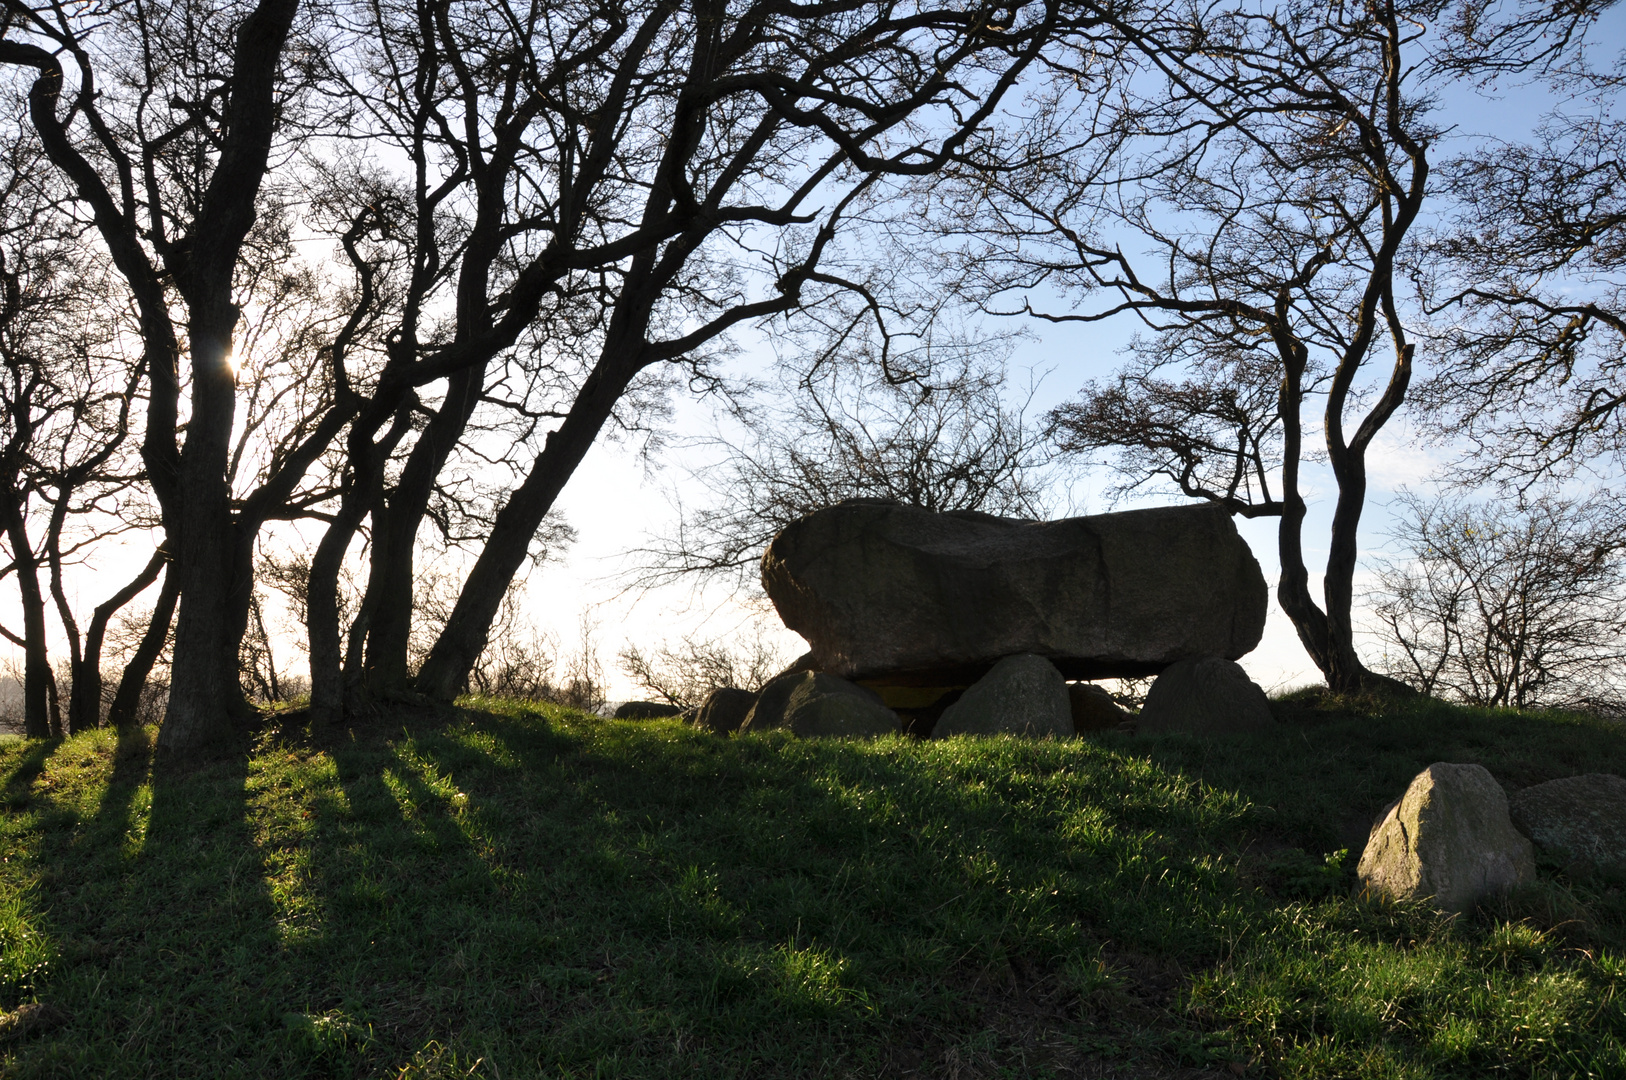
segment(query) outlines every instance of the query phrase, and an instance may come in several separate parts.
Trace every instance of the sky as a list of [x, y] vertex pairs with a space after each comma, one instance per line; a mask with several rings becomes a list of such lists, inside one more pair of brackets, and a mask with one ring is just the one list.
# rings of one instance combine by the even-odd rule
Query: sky
[[[649, 652], [688, 633], [712, 639], [747, 637], [764, 630], [787, 661], [805, 651], [801, 638], [784, 629], [764, 606], [714, 587], [700, 592], [682, 585], [647, 593], [628, 592], [629, 551], [676, 524], [672, 495], [697, 459], [682, 445], [684, 438], [704, 435], [715, 423], [708, 404], [679, 398], [667, 430], [670, 448], [648, 461], [627, 444], [600, 440], [565, 488], [558, 507], [579, 537], [562, 559], [530, 571], [522, 585], [525, 610], [532, 623], [555, 638], [563, 654], [580, 648], [583, 626], [588, 625], [613, 701], [643, 696], [615, 660], [629, 643]], [[1086, 381], [1111, 376], [1136, 325], [1128, 321], [1099, 324], [1028, 324], [1009, 361], [1013, 394], [1036, 380], [1039, 387], [1028, 409], [1031, 418], [1075, 395]], [[1385, 549], [1390, 521], [1387, 506], [1400, 488], [1427, 489], [1450, 457], [1446, 450], [1423, 439], [1432, 421], [1409, 403], [1376, 440], [1369, 454], [1370, 488], [1359, 539], [1362, 560], [1356, 593], [1371, 584], [1371, 556]], [[1262, 642], [1240, 661], [1255, 681], [1272, 691], [1321, 682], [1274, 598], [1276, 520], [1236, 520], [1273, 592]], [[1490, 95], [1460, 92], [1442, 106], [1457, 135], [1515, 137], [1532, 126], [1551, 100], [1534, 91], [1517, 89]], [[1312, 572], [1312, 591], [1319, 592], [1318, 569], [1325, 560], [1334, 486], [1326, 467], [1310, 464], [1303, 485], [1310, 512], [1304, 528], [1305, 555]], [[1176, 503], [1177, 497], [1155, 494], [1111, 505], [1102, 494], [1110, 478], [1100, 474], [1081, 476], [1069, 495], [1077, 513]], [[105, 570], [71, 584], [70, 592], [85, 592], [84, 609], [107, 594], [110, 576], [124, 575], [124, 564], [144, 561], [151, 548], [134, 537], [128, 549], [98, 560]], [[747, 344], [733, 362], [743, 370], [765, 371], [772, 359], [765, 343]], [[1626, 40], [1626, 14], [1613, 13], [1598, 40], [1611, 52]], [[284, 668], [303, 666], [293, 634], [287, 633], [279, 649]], [[10, 618], [11, 597], [0, 595], [0, 621]], [[1374, 641], [1360, 644], [1369, 662], [1375, 655]]]
[[[715, 590], [699, 595], [681, 587], [633, 597], [625, 592], [625, 552], [647, 535], [659, 534], [676, 520], [667, 492], [683, 478], [683, 452], [673, 451], [654, 472], [624, 447], [602, 443], [592, 451], [561, 497], [560, 508], [580, 537], [563, 562], [546, 567], [526, 583], [533, 618], [565, 641], [579, 640], [582, 612], [590, 613], [614, 699], [635, 697], [639, 692], [614, 665], [614, 655], [629, 642], [646, 649], [690, 632], [713, 638], [749, 630], [754, 612]], [[1374, 585], [1373, 557], [1392, 553], [1390, 504], [1400, 490], [1431, 491], [1454, 454], [1438, 439], [1437, 421], [1409, 401], [1375, 440], [1368, 453], [1369, 489], [1359, 534], [1360, 563], [1355, 580], [1358, 630], [1362, 621], [1360, 595]], [[1123, 359], [1121, 352], [1139, 325], [1127, 319], [1105, 324], [1030, 324], [1010, 361], [1011, 386], [1025, 389], [1036, 377], [1039, 387], [1028, 412], [1031, 418], [1075, 395], [1087, 380], [1109, 377]], [[1272, 595], [1262, 642], [1239, 661], [1254, 680], [1271, 692], [1323, 682], [1273, 595], [1278, 574], [1275, 519], [1236, 520], [1237, 527], [1259, 561]], [[1555, 100], [1537, 87], [1454, 89], [1437, 112], [1451, 129], [1448, 138], [1458, 146], [1475, 139], [1517, 139], [1533, 128]], [[1319, 596], [1336, 487], [1327, 466], [1306, 462], [1302, 490], [1309, 508], [1302, 535], [1313, 595]], [[1111, 504], [1101, 495], [1110, 478], [1100, 473], [1082, 478], [1070, 495], [1081, 513], [1178, 503], [1179, 497], [1159, 493]], [[1595, 38], [1600, 56], [1618, 53], [1626, 43], [1626, 11], [1607, 12]], [[680, 402], [672, 430], [676, 436], [701, 434], [709, 423], [703, 406]], [[766, 621], [787, 660], [804, 651], [804, 642], [769, 615]], [[1374, 664], [1382, 645], [1366, 631], [1357, 644], [1368, 664]], [[747, 348], [741, 363], [764, 364], [763, 352]]]
[[[596, 624], [596, 643], [614, 701], [639, 697], [640, 691], [615, 664], [615, 655], [630, 642], [646, 652], [691, 633], [708, 639], [749, 635], [761, 619], [788, 662], [805, 651], [806, 643], [771, 616], [715, 587], [697, 595], [691, 587], [677, 586], [642, 595], [627, 592], [628, 551], [647, 537], [669, 529], [677, 519], [668, 493], [683, 482], [685, 460], [680, 449], [667, 453], [652, 470], [629, 448], [601, 441], [588, 456], [561, 496], [560, 509], [580, 536], [563, 561], [536, 570], [524, 584], [531, 618], [568, 648], [577, 648], [583, 612]], [[1011, 384], [1026, 389], [1029, 375], [1042, 378], [1029, 411], [1033, 417], [1075, 395], [1086, 381], [1111, 375], [1134, 328], [1124, 324], [1045, 326], [1017, 347], [1010, 364]], [[1238, 529], [1258, 559], [1272, 594], [1263, 640], [1238, 662], [1269, 692], [1322, 682], [1273, 596], [1277, 575], [1275, 519], [1236, 520]], [[1417, 445], [1413, 431], [1399, 422], [1376, 441], [1370, 454], [1372, 489], [1361, 535], [1362, 552], [1386, 543], [1384, 505], [1399, 486], [1424, 486], [1442, 459]], [[1304, 530], [1306, 557], [1313, 573], [1325, 560], [1334, 488], [1324, 467], [1309, 467], [1305, 493], [1310, 512]], [[1163, 493], [1111, 504], [1101, 493], [1111, 478], [1100, 472], [1079, 477], [1070, 495], [1080, 514], [1179, 503], [1180, 499]], [[708, 422], [705, 408], [686, 402], [674, 417], [673, 434], [699, 434]]]

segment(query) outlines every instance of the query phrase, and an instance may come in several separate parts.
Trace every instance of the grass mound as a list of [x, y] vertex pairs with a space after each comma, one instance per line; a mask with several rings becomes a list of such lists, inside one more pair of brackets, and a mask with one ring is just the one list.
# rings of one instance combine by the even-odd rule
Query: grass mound
[[1309, 699], [1283, 703], [1280, 731], [1228, 743], [1106, 735], [1059, 744], [993, 740], [811, 742], [776, 733], [723, 740], [667, 721], [616, 722], [499, 701], [355, 732], [279, 731], [201, 768], [153, 768], [146, 734], [0, 745], [0, 1071], [14, 1076], [765, 1077], [906, 1076], [1626, 1076], [1626, 902], [1617, 882], [1570, 881], [1549, 867], [1535, 887], [1464, 919], [1355, 897], [1352, 868], [1372, 816], [1430, 761], [1481, 762], [1510, 789], [1581, 771], [1626, 772], [1626, 730], [1589, 718], [1517, 715], [1414, 703], [1382, 715]]

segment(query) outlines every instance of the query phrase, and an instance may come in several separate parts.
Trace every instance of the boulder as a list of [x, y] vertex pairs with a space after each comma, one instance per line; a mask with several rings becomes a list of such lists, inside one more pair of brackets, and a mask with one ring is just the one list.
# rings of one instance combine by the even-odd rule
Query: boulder
[[941, 716], [932, 730], [933, 739], [956, 735], [981, 735], [1008, 734], [1040, 737], [1048, 735], [1060, 738], [1071, 737], [1074, 733], [1067, 687], [1059, 671], [1042, 657], [1031, 654], [1020, 654], [1002, 659], [981, 679], [968, 688]]
[[1402, 900], [1431, 899], [1442, 911], [1463, 912], [1482, 900], [1533, 878], [1535, 869], [1532, 843], [1515, 829], [1509, 817], [1508, 800], [1500, 785], [1482, 765], [1435, 763], [1416, 776], [1400, 798], [1383, 811], [1373, 829], [1356, 871], [1367, 892]]
[[637, 720], [670, 717], [678, 715], [683, 711], [683, 707], [674, 704], [643, 701], [628, 701], [618, 706], [612, 715], [615, 720]]
[[1236, 662], [1218, 657], [1203, 657], [1174, 663], [1153, 681], [1137, 721], [1139, 734], [1181, 731], [1203, 736], [1225, 735], [1273, 730], [1276, 724], [1265, 693]]
[[1120, 706], [1110, 693], [1098, 686], [1088, 683], [1073, 683], [1068, 686], [1069, 706], [1075, 732], [1117, 729], [1119, 725], [1134, 718], [1132, 714]]
[[1148, 675], [1182, 659], [1211, 655], [1235, 658], [1251, 650], [1261, 637], [1267, 606], [1267, 587], [1258, 565], [1226, 512], [1209, 504], [1150, 509], [1043, 522], [1008, 519], [967, 511], [940, 514], [890, 501], [859, 499], [821, 510], [784, 528], [769, 546], [761, 563], [763, 584], [785, 624], [808, 640], [813, 667], [854, 680], [883, 674], [898, 685], [912, 678], [920, 686], [968, 686], [1004, 657], [1029, 652], [1047, 658], [1069, 679]]
[[819, 670], [812, 653], [808, 652], [799, 656], [781, 671], [772, 678], [802, 672]]
[[1614, 875], [1626, 874], [1626, 779], [1612, 774], [1587, 774], [1556, 780], [1522, 789], [1510, 798], [1510, 814], [1513, 824], [1532, 840], [1539, 850], [1579, 871], [1601, 871]]
[[732, 734], [740, 729], [757, 700], [757, 694], [740, 688], [725, 687], [712, 690], [697, 710], [694, 720], [696, 726], [716, 734]]
[[900, 725], [897, 715], [883, 705], [878, 695], [870, 690], [834, 676], [820, 672], [793, 672], [778, 677], [765, 686], [741, 729], [751, 731], [786, 728], [799, 737], [871, 737], [899, 732]]
[[811, 673], [801, 670], [791, 670], [774, 677], [765, 683], [738, 730], [743, 731], [762, 731], [782, 726], [785, 711], [791, 692]]

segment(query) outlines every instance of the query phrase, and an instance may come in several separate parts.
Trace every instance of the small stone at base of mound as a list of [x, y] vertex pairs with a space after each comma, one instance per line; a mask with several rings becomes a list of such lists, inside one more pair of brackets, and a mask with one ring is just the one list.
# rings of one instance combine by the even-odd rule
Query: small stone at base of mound
[[1374, 826], [1356, 872], [1366, 891], [1398, 900], [1432, 899], [1441, 910], [1463, 913], [1482, 900], [1535, 877], [1532, 843], [1512, 827], [1505, 791], [1482, 765], [1441, 763], [1431, 765], [1413, 779], [1402, 796], [1385, 809]]
[[1276, 725], [1265, 693], [1236, 662], [1218, 657], [1204, 657], [1182, 660], [1165, 669], [1153, 682], [1138, 718], [1138, 733], [1151, 734], [1181, 731], [1204, 736], [1271, 731]]
[[1120, 724], [1133, 719], [1133, 714], [1122, 708], [1109, 692], [1099, 686], [1089, 683], [1073, 683], [1068, 685], [1070, 711], [1075, 731], [1116, 730]]
[[1067, 687], [1059, 671], [1047, 659], [1031, 654], [1019, 654], [1002, 659], [981, 679], [968, 688], [960, 698], [946, 709], [933, 728], [932, 738], [943, 738], [955, 735], [1015, 734], [1034, 737], [1053, 736], [1059, 738], [1070, 737], [1075, 734]]
[[613, 719], [624, 720], [638, 720], [671, 717], [680, 714], [683, 710], [681, 706], [665, 703], [642, 701], [629, 701], [618, 706], [613, 715]]
[[764, 687], [741, 730], [757, 731], [784, 728], [801, 737], [871, 737], [899, 732], [901, 726], [897, 715], [885, 707], [874, 692], [835, 676], [818, 672], [791, 672], [776, 678]]
[[1552, 781], [1522, 789], [1510, 798], [1510, 813], [1513, 824], [1532, 839], [1539, 850], [1582, 872], [1600, 871], [1613, 875], [1626, 875], [1626, 779], [1612, 774], [1585, 774]]
[[757, 694], [740, 688], [725, 687], [712, 690], [696, 711], [694, 722], [696, 726], [716, 734], [731, 734], [739, 730], [757, 700]]

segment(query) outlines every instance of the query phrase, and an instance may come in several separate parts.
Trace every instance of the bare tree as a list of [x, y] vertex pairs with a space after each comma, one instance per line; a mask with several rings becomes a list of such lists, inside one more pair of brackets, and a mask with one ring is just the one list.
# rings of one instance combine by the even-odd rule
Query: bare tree
[[[93, 226], [135, 309], [148, 394], [142, 453], [173, 555], [179, 599], [169, 705], [159, 743], [166, 751], [187, 751], [220, 735], [239, 702], [237, 649], [247, 622], [254, 536], [265, 520], [283, 512], [310, 467], [345, 421], [350, 402], [335, 399], [315, 424], [288, 426], [294, 437], [256, 490], [232, 505], [232, 432], [240, 416], [234, 334], [246, 302], [239, 273], [267, 204], [262, 198], [275, 144], [282, 161], [290, 160], [305, 112], [301, 92], [315, 66], [285, 64], [285, 49], [297, 35], [307, 56], [320, 56], [323, 45], [308, 23], [296, 34], [297, 0], [216, 5], [161, 1], [144, 5], [7, 4], [0, 62], [33, 76], [27, 92], [30, 122], [48, 158], [73, 193], [77, 210]], [[182, 352], [188, 357], [189, 410], [181, 423]]]
[[[1402, 404], [1411, 380], [1414, 347], [1402, 306], [1404, 258], [1428, 188], [1430, 145], [1440, 136], [1427, 117], [1438, 68], [1422, 50], [1440, 4], [1383, 0], [1356, 8], [1298, 3], [1266, 8], [1244, 3], [1142, 12], [1112, 25], [1124, 43], [1120, 95], [1098, 105], [1073, 90], [1111, 56], [1093, 36], [1056, 60], [1054, 87], [1038, 120], [963, 158], [957, 177], [989, 193], [988, 210], [967, 200], [964, 287], [990, 310], [1064, 323], [1138, 316], [1151, 331], [1134, 345], [1135, 361], [1117, 381], [1088, 388], [1083, 400], [1053, 416], [1063, 447], [1114, 455], [1129, 488], [1161, 480], [1182, 494], [1215, 501], [1240, 514], [1278, 517], [1279, 599], [1312, 659], [1339, 691], [1384, 684], [1356, 655], [1351, 619], [1357, 531], [1365, 500], [1367, 448]], [[1313, 597], [1304, 556], [1301, 469], [1316, 452], [1304, 443], [1309, 411], [1317, 412], [1337, 491], [1322, 598]], [[1040, 299], [1058, 292], [1079, 302], [1074, 310], [1051, 310]]]
[[[858, 252], [841, 253], [845, 223], [882, 203], [889, 180], [933, 171], [998, 108], [1063, 16], [1048, 2], [1007, 9], [847, 0], [807, 9], [768, 3], [690, 8], [667, 3], [401, 2], [303, 7], [295, 0], [160, 0], [140, 5], [8, 4], [0, 62], [26, 79], [29, 124], [113, 268], [138, 330], [146, 408], [140, 427], [143, 464], [173, 557], [155, 618], [178, 603], [163, 750], [184, 753], [222, 734], [243, 707], [238, 654], [252, 616], [258, 532], [277, 519], [321, 516], [329, 528], [312, 556], [307, 608], [315, 709], [337, 715], [355, 667], [383, 690], [407, 677], [413, 551], [433, 501], [458, 491], [457, 460], [512, 464], [525, 479], [505, 495], [458, 603], [418, 676], [422, 690], [445, 697], [467, 682], [504, 594], [564, 483], [606, 424], [638, 422], [632, 411], [669, 368], [714, 385], [707, 362], [732, 327], [853, 292], [875, 307]], [[340, 262], [313, 290], [284, 269], [291, 236], [329, 236]], [[338, 618], [335, 579], [365, 524], [370, 577], [347, 635]], [[493, 454], [481, 440], [494, 431], [510, 441]], [[268, 351], [287, 361], [275, 375], [264, 370]]]
[[682, 636], [675, 645], [664, 643], [652, 652], [646, 652], [629, 643], [619, 655], [620, 666], [642, 689], [673, 705], [687, 707], [699, 704], [715, 689], [734, 688], [757, 691], [785, 667], [785, 657], [765, 639], [758, 626], [758, 632], [737, 646], [722, 638], [709, 638], [694, 634]]
[[1619, 88], [1612, 81], [1593, 96], [1594, 113], [1549, 115], [1528, 144], [1498, 140], [1449, 163], [1445, 177], [1462, 213], [1433, 247], [1437, 256], [1421, 279], [1425, 294], [1441, 317], [1442, 368], [1422, 390], [1430, 403], [1455, 420], [1449, 430], [1472, 437], [1481, 451], [1465, 468], [1472, 479], [1505, 479], [1524, 485], [1604, 456], [1619, 464], [1626, 453], [1626, 171], [1622, 164], [1626, 125], [1607, 114]]
[[1617, 711], [1626, 706], [1626, 533], [1622, 533], [1620, 500], [1597, 496], [1575, 501], [1548, 493], [1519, 504], [1500, 500], [1477, 503], [1456, 496], [1432, 500], [1406, 492], [1393, 534], [1401, 549], [1399, 558], [1380, 565], [1374, 606], [1389, 672], [1425, 693], [1481, 705], [1519, 708], [1580, 707]]
[[[965, 96], [946, 72], [985, 77], [996, 100], [1028, 59], [1051, 11], [1022, 29], [979, 30], [984, 14], [926, 7], [899, 19], [887, 6], [847, 1], [811, 11], [760, 5], [687, 9], [665, 3], [533, 3], [389, 4], [369, 8], [348, 85], [370, 139], [391, 146], [414, 167], [398, 184], [383, 167], [359, 166], [352, 187], [379, 221], [372, 251], [348, 250], [361, 276], [398, 267], [398, 313], [388, 335], [390, 360], [348, 435], [343, 497], [311, 566], [313, 708], [337, 716], [361, 674], [374, 693], [399, 689], [408, 675], [414, 545], [449, 458], [465, 441], [471, 419], [515, 365], [533, 364], [538, 399], [507, 402], [530, 426], [520, 444], [529, 476], [505, 497], [479, 560], [420, 682], [442, 696], [464, 683], [507, 586], [566, 479], [607, 422], [622, 420], [651, 368], [679, 364], [704, 381], [708, 344], [739, 322], [793, 309], [815, 290], [841, 286], [819, 268], [836, 226], [886, 174], [932, 167], [932, 149], [912, 140], [909, 125]], [[366, 640], [363, 665], [344, 664], [340, 632], [326, 602], [332, 575], [368, 519], [372, 530], [367, 593], [349, 636]], [[920, 79], [912, 61], [941, 46], [942, 74]], [[786, 241], [747, 273], [745, 259], [775, 231]], [[426, 408], [408, 391], [442, 381], [436, 405]], [[827, 210], [803, 217], [799, 208], [828, 194]], [[744, 293], [749, 275], [767, 296], [752, 302]]]
[[[0, 518], [12, 560], [3, 573], [16, 576], [23, 613], [23, 633], [0, 632], [24, 650], [25, 727], [31, 735], [81, 731], [99, 724], [103, 707], [102, 648], [110, 619], [155, 580], [166, 564], [160, 552], [81, 623], [64, 583], [65, 571], [91, 561], [110, 540], [150, 525], [131, 420], [141, 371], [121, 346], [122, 312], [108, 285], [106, 262], [84, 243], [84, 227], [64, 210], [66, 192], [56, 183], [36, 141], [14, 125], [0, 155], [0, 432]], [[47, 588], [68, 645], [66, 717], [60, 715], [58, 681], [47, 656]]]
[[[611, 76], [583, 98], [592, 110], [580, 118], [535, 106], [565, 141], [551, 137], [548, 152], [571, 164], [569, 192], [549, 201], [547, 244], [534, 266], [566, 268], [577, 256], [579, 212], [562, 221], [555, 216], [587, 199], [625, 207], [622, 219], [596, 218], [594, 227], [625, 261], [601, 264], [606, 298], [590, 364], [552, 410], [562, 414], [522, 481], [505, 500], [443, 632], [415, 677], [417, 689], [435, 698], [452, 696], [483, 649], [493, 616], [540, 523], [577, 465], [643, 373], [671, 363], [704, 380], [706, 353], [734, 326], [790, 312], [846, 290], [867, 296], [861, 260], [851, 258], [852, 276], [840, 274], [839, 239], [849, 219], [878, 202], [890, 177], [929, 174], [981, 127], [1031, 65], [1063, 14], [1043, 2], [1002, 10], [924, 3], [904, 9], [856, 0], [808, 8], [772, 4], [628, 10], [603, 43]], [[625, 163], [612, 175], [597, 164], [614, 154]]]
[[[1051, 455], [1045, 432], [1026, 423], [1022, 408], [1005, 403], [1006, 371], [1002, 364], [962, 357], [936, 360], [932, 378], [891, 383], [863, 364], [825, 359], [799, 373], [791, 366], [764, 405], [741, 404], [730, 413], [744, 437], [716, 436], [696, 446], [718, 459], [689, 472], [681, 489], [690, 493], [675, 531], [636, 552], [635, 587], [648, 589], [683, 579], [721, 579], [746, 590], [754, 587], [762, 552], [781, 529], [811, 512], [853, 498], [886, 498], [936, 511], [975, 510], [1006, 516], [1043, 517], [1047, 504], [1046, 471]], [[999, 347], [984, 341], [969, 351]], [[704, 491], [707, 501], [694, 500], [695, 491]]]
[[0, 304], [0, 357], [6, 364], [0, 384], [0, 416], [6, 441], [0, 449], [0, 522], [11, 557], [6, 576], [15, 575], [23, 618], [22, 633], [0, 628], [0, 633], [24, 651], [23, 676], [24, 732], [30, 737], [45, 737], [61, 731], [60, 716], [54, 716], [55, 683], [47, 648], [47, 607], [40, 572], [46, 560], [40, 556], [35, 506], [38, 478], [33, 459], [49, 441], [44, 429], [74, 402], [58, 387], [60, 366], [55, 363], [62, 310], [72, 302], [60, 290], [66, 262], [74, 257], [70, 223], [51, 213], [50, 198], [30, 188], [26, 178], [38, 160], [24, 139], [9, 140], [1, 210], [4, 214], [4, 250], [0, 252], [0, 280], [5, 292]]
[[1138, 342], [1136, 360], [1110, 383], [1088, 383], [1080, 400], [1059, 406], [1049, 414], [1050, 433], [1062, 453], [1101, 459], [1122, 478], [1111, 493], [1119, 498], [1149, 487], [1171, 487], [1187, 497], [1216, 502], [1242, 518], [1277, 515], [1280, 492], [1272, 493], [1272, 479], [1282, 469], [1280, 391], [1274, 358], [1258, 351], [1217, 349], [1218, 356], [1195, 357], [1184, 376], [1166, 374], [1185, 358], [1168, 354], [1177, 341], [1173, 336]]

